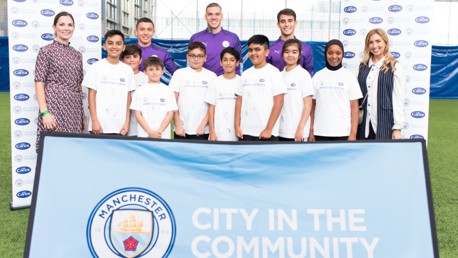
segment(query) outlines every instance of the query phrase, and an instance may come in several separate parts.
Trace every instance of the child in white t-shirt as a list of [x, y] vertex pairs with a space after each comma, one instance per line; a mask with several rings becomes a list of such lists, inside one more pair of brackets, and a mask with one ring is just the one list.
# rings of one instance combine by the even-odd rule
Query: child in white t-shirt
[[282, 73], [285, 85], [288, 91], [284, 98], [284, 103], [280, 117], [280, 122], [279, 141], [307, 141], [310, 130], [310, 123], [309, 118], [312, 106], [312, 97], [314, 93], [312, 79], [308, 71], [303, 68], [299, 65], [301, 61], [301, 41], [294, 39], [289, 39], [285, 41], [282, 50], [283, 59], [286, 65]]
[[169, 86], [174, 90], [178, 106], [178, 112], [174, 113], [175, 131], [175, 139], [189, 139], [208, 140], [209, 133], [208, 122], [208, 105], [204, 100], [209, 84], [216, 78], [216, 74], [202, 67], [206, 59], [206, 49], [204, 44], [200, 42], [191, 42], [188, 47], [187, 59], [189, 67], [178, 69], [174, 74], [170, 82]]
[[117, 30], [110, 30], [105, 35], [105, 42], [102, 47], [107, 51], [107, 57], [95, 63], [89, 68], [81, 86], [89, 88], [89, 97], [88, 95], [90, 116], [91, 117], [89, 129], [93, 134], [116, 134], [125, 135], [129, 132], [130, 118], [130, 113], [131, 93], [136, 87], [134, 76], [132, 68], [119, 60], [121, 52], [125, 49], [123, 33]]
[[143, 62], [144, 72], [148, 78], [148, 83], [141, 85], [134, 93], [132, 103], [130, 108], [135, 111], [135, 116], [138, 123], [138, 137], [160, 138], [165, 139], [171, 139], [171, 133], [170, 124], [174, 113], [178, 108], [176, 102], [174, 93], [172, 89], [160, 82], [160, 79], [164, 72], [164, 63], [159, 57], [149, 57]]
[[226, 47], [220, 54], [220, 63], [225, 73], [216, 78], [210, 85], [207, 92], [205, 100], [209, 105], [208, 118], [209, 116], [209, 127], [210, 133], [209, 140], [214, 141], [237, 141], [238, 139], [235, 133], [234, 122], [235, 105], [236, 99], [235, 92], [241, 83], [241, 77], [236, 74], [236, 69], [239, 64], [240, 56], [239, 52], [234, 47]]
[[[135, 78], [136, 88], [148, 82], [148, 78], [143, 72], [139, 70], [139, 67], [142, 62], [142, 49], [138, 46], [133, 44], [129, 44], [121, 54], [121, 60], [126, 64], [130, 66], [133, 70]], [[131, 111], [130, 126], [128, 136], [137, 136], [137, 126], [138, 124], [135, 117], [135, 113], [132, 109]]]
[[249, 140], [253, 141], [262, 140], [278, 140], [279, 130], [279, 126], [278, 119], [280, 115], [284, 99], [284, 94], [287, 92], [279, 70], [275, 67], [267, 63], [266, 58], [269, 53], [269, 41], [267, 37], [263, 35], [254, 35], [248, 41], [248, 55], [254, 66], [246, 70], [242, 75], [242, 83], [236, 91], [237, 98], [236, 103], [235, 120], [236, 136], [242, 140]]

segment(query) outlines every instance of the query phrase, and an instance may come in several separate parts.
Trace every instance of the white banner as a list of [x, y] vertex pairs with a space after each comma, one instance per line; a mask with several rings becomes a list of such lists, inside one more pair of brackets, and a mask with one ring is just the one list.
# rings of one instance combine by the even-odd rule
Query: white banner
[[345, 48], [344, 65], [357, 75], [359, 64], [363, 57], [364, 43], [367, 32], [375, 28], [383, 28], [389, 36], [390, 42], [390, 50], [394, 57], [400, 62], [406, 75], [404, 110], [405, 110], [405, 122], [402, 132], [402, 138], [427, 138], [428, 130], [429, 97], [430, 87], [431, 57], [431, 18], [433, 7], [433, 0], [396, 0], [389, 1], [343, 0], [341, 7], [341, 39]]
[[11, 133], [12, 169], [12, 198], [11, 208], [18, 208], [30, 205], [36, 164], [36, 141], [37, 119], [39, 111], [35, 93], [34, 78], [35, 61], [40, 47], [52, 43], [54, 32], [52, 26], [55, 15], [62, 11], [67, 11], [73, 15], [75, 22], [75, 31], [71, 41], [71, 46], [80, 51], [83, 55], [84, 68], [101, 58], [101, 4], [100, 0], [85, 1], [63, 0], [8, 0], [9, 57], [10, 77]]

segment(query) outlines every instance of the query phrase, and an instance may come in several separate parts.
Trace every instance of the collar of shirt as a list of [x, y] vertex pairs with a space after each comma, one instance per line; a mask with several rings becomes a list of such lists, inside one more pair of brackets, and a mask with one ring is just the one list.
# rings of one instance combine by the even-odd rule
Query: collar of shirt
[[380, 69], [383, 64], [383, 63], [385, 59], [385, 57], [383, 57], [383, 58], [375, 63], [373, 63], [371, 58], [369, 59], [368, 66], [370, 67], [374, 66], [378, 69]]

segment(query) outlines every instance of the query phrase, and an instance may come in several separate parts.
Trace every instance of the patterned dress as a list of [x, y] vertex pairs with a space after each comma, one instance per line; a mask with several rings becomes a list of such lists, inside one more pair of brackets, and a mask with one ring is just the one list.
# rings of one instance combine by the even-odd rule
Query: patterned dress
[[[57, 127], [55, 131], [59, 132], [78, 133], [82, 133], [84, 126], [83, 94], [80, 86], [83, 79], [83, 71], [82, 54], [69, 45], [54, 41], [54, 42], [40, 49], [37, 57], [35, 69], [35, 82], [44, 82], [45, 98], [48, 110], [56, 118]], [[40, 133], [47, 130], [44, 126], [42, 118], [39, 114], [38, 118], [37, 139], [37, 151], [38, 149], [38, 141]]]

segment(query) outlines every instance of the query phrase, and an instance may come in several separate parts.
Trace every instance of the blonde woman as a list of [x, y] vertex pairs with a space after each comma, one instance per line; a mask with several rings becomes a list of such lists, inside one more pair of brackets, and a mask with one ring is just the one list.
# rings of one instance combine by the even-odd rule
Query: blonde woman
[[366, 37], [365, 42], [364, 56], [360, 64], [359, 70], [358, 79], [363, 96], [359, 101], [360, 110], [364, 112], [361, 117], [357, 135], [358, 139], [362, 140], [373, 139], [400, 139], [402, 126], [404, 119], [403, 103], [404, 101], [404, 87], [405, 79], [401, 66], [390, 53], [388, 34], [382, 29], [378, 28], [369, 31]]

